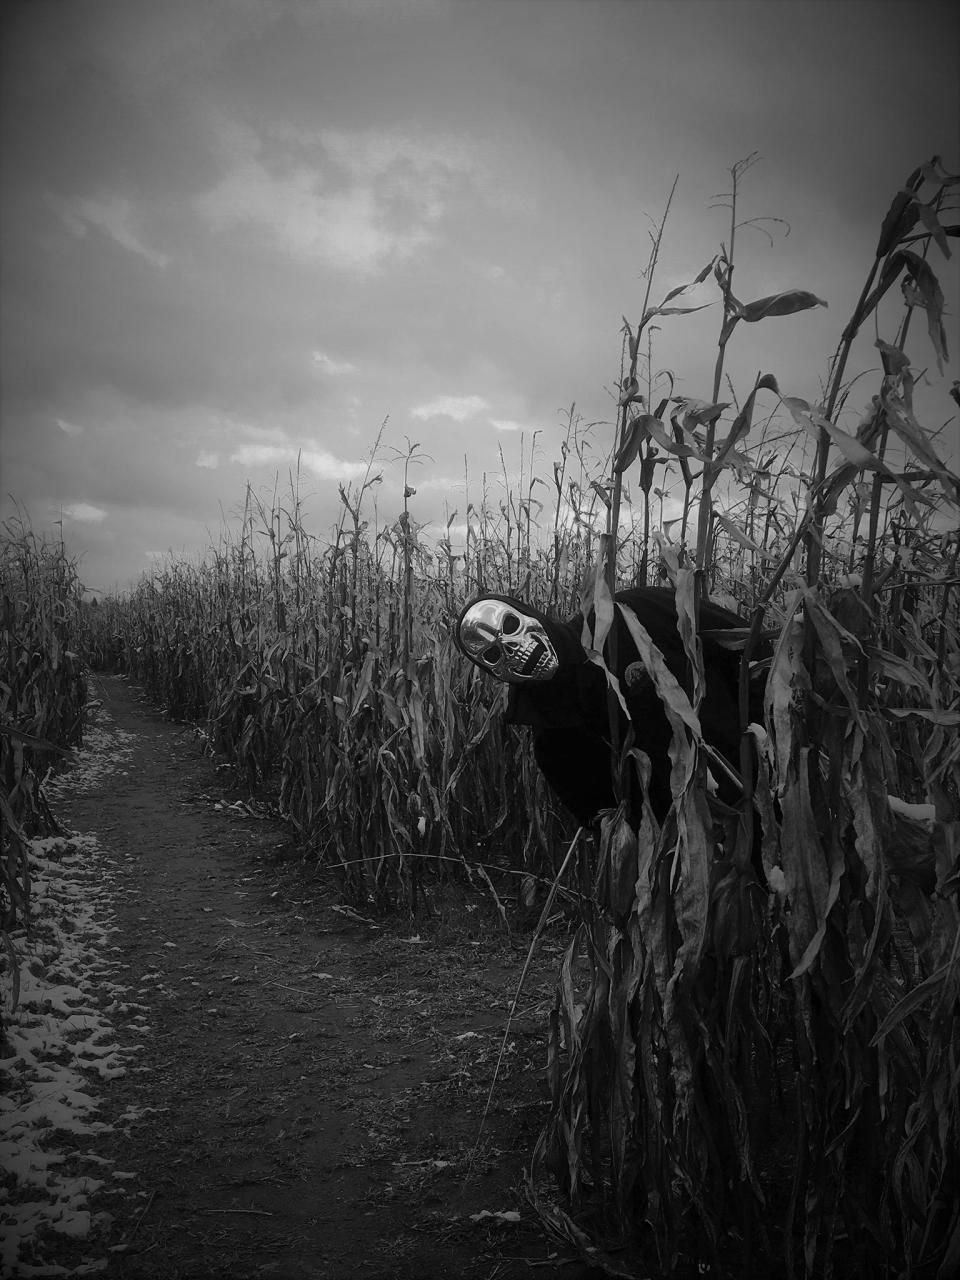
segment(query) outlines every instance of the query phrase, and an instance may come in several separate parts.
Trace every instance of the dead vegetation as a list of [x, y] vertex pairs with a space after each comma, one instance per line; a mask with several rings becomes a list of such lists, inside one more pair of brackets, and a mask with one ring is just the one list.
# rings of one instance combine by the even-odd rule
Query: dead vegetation
[[[519, 736], [500, 723], [500, 694], [458, 659], [449, 630], [458, 609], [476, 591], [510, 592], [558, 613], [595, 609], [592, 649], [603, 664], [618, 583], [669, 580], [675, 587], [689, 667], [688, 687], [658, 684], [673, 725], [673, 808], [661, 828], [648, 811], [638, 832], [614, 809], [595, 844], [584, 840], [563, 883], [573, 931], [559, 970], [549, 1040], [551, 1112], [536, 1152], [556, 1180], [559, 1202], [531, 1183], [545, 1223], [615, 1275], [614, 1247], [654, 1274], [677, 1272], [692, 1254], [717, 1273], [818, 1277], [843, 1272], [947, 1278], [960, 1267], [960, 934], [958, 912], [960, 661], [957, 512], [960, 484], [932, 427], [916, 414], [918, 318], [938, 367], [947, 358], [943, 295], [930, 259], [950, 252], [957, 181], [936, 159], [912, 173], [885, 216], [863, 291], [841, 335], [817, 403], [792, 395], [775, 370], [758, 376], [741, 401], [721, 402], [726, 351], [749, 327], [819, 306], [821, 299], [800, 288], [744, 303], [733, 292], [743, 162], [731, 170], [729, 237], [691, 283], [650, 305], [664, 223], [654, 237], [640, 322], [626, 323], [615, 434], [605, 458], [573, 408], [550, 480], [536, 475], [532, 446], [516, 486], [467, 492], [465, 547], [456, 552], [450, 531], [433, 546], [418, 531], [411, 504], [418, 445], [404, 450], [404, 509], [382, 524], [374, 502], [382, 458], [379, 436], [364, 481], [342, 491], [341, 521], [323, 545], [305, 530], [294, 477], [287, 501], [248, 494], [243, 522], [200, 565], [169, 563], [123, 598], [59, 612], [56, 626], [81, 619], [86, 660], [130, 672], [172, 716], [201, 721], [213, 744], [296, 831], [306, 860], [338, 869], [357, 912], [431, 911], [452, 875], [483, 886], [501, 906], [535, 910], [571, 836]], [[746, 618], [740, 645], [743, 692], [761, 632], [774, 633], [763, 725], [742, 723], [742, 804], [723, 814], [711, 800], [697, 714], [703, 679], [698, 607], [706, 595], [735, 603]], [[25, 907], [22, 817], [47, 732], [32, 712], [33, 659], [17, 648], [15, 617], [38, 616], [20, 536], [5, 551], [5, 887], [11, 912]], [[652, 321], [694, 308], [712, 278], [723, 309], [710, 399], [664, 395], [652, 364]], [[846, 379], [851, 355], [872, 325], [879, 366], [871, 394]], [[78, 691], [81, 677], [58, 638], [40, 664]], [[645, 769], [640, 732], [625, 742], [615, 768]], [[888, 307], [895, 284], [905, 305], [899, 318]], [[67, 574], [54, 601], [76, 597]], [[754, 874], [756, 837], [765, 884]]]

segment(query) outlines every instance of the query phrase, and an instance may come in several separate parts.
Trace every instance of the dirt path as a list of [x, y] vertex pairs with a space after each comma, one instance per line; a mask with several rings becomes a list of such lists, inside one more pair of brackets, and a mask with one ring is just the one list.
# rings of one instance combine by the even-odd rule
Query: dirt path
[[474, 1171], [465, 1177], [524, 952], [494, 929], [488, 909], [471, 903], [425, 924], [373, 927], [335, 909], [342, 902], [332, 878], [307, 881], [290, 856], [287, 831], [230, 800], [224, 779], [191, 730], [167, 723], [125, 679], [106, 677], [99, 682], [106, 730], [123, 743], [126, 758], [57, 798], [54, 810], [71, 831], [95, 834], [110, 869], [115, 977], [129, 992], [131, 1019], [123, 1034], [141, 1044], [125, 1073], [100, 1082], [101, 1116], [115, 1128], [85, 1141], [85, 1149], [129, 1174], [124, 1195], [108, 1188], [90, 1206], [108, 1209], [113, 1220], [100, 1242], [84, 1242], [108, 1280], [314, 1280], [362, 1277], [374, 1280], [579, 1276], [582, 1268], [556, 1255], [524, 1200], [521, 1178], [544, 1116], [544, 1026], [559, 941], [548, 947], [528, 979]]

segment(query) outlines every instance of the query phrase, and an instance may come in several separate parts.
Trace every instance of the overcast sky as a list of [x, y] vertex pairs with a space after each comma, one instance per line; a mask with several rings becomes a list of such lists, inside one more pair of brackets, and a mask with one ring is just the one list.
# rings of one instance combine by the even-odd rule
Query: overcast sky
[[[100, 592], [125, 585], [165, 553], [197, 555], [242, 503], [247, 480], [259, 491], [284, 490], [299, 453], [311, 531], [322, 535], [336, 517], [337, 484], [357, 479], [385, 417], [384, 457], [410, 437], [433, 457], [411, 475], [413, 516], [427, 527], [464, 508], [464, 455], [473, 481], [519, 462], [521, 431], [537, 437], [542, 474], [549, 477], [571, 401], [587, 420], [612, 420], [622, 318], [638, 319], [651, 228], [680, 174], [653, 299], [699, 272], [727, 235], [727, 212], [712, 207], [737, 159], [760, 153], [742, 188], [742, 215], [786, 220], [738, 237], [736, 291], [743, 301], [795, 286], [817, 293], [830, 307], [738, 329], [728, 365], [741, 398], [759, 369], [776, 373], [783, 391], [816, 400], [829, 357], [862, 287], [886, 207], [913, 167], [939, 152], [951, 172], [960, 167], [957, 6], [913, 0], [239, 0], [24, 0], [3, 5], [2, 302], [2, 517], [19, 501], [39, 531], [59, 520], [87, 585]], [[719, 317], [716, 305], [696, 315], [664, 318], [653, 362], [676, 372], [680, 393], [709, 399]], [[945, 390], [957, 376], [956, 269], [933, 256], [954, 312], [947, 324], [952, 360], [941, 379], [917, 325], [913, 360], [930, 368], [935, 426], [951, 412]], [[394, 519], [402, 502], [402, 471], [387, 459], [377, 497], [380, 522]], [[892, 339], [898, 310], [892, 303], [880, 333]]]

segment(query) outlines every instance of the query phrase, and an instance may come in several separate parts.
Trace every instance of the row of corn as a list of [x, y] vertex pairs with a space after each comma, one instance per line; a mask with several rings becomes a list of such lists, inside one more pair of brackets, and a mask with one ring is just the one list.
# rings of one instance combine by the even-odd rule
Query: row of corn
[[84, 629], [83, 591], [74, 564], [61, 543], [38, 538], [26, 522], [18, 517], [4, 526], [0, 540], [0, 910], [4, 935], [28, 917], [30, 884], [28, 851], [30, 837], [51, 832], [54, 820], [43, 797], [42, 780], [81, 741], [86, 700], [86, 677], [80, 653]]

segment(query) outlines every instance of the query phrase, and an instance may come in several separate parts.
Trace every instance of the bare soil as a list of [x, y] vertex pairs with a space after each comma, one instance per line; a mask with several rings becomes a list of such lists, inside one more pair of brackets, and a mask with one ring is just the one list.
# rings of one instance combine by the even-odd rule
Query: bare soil
[[336, 880], [297, 853], [283, 824], [243, 800], [192, 729], [167, 722], [136, 687], [119, 677], [101, 677], [97, 692], [115, 724], [131, 735], [132, 755], [124, 768], [57, 804], [57, 816], [71, 831], [95, 833], [113, 869], [118, 978], [147, 1009], [147, 1032], [127, 1074], [102, 1083], [102, 1116], [116, 1127], [84, 1143], [134, 1175], [127, 1195], [103, 1201], [113, 1218], [109, 1238], [99, 1242], [108, 1280], [298, 1280], [562, 1277], [572, 1280], [588, 1272], [547, 1237], [524, 1196], [523, 1175], [545, 1116], [545, 1027], [562, 935], [546, 940], [528, 977], [478, 1149], [481, 1118], [530, 936], [509, 938], [489, 905], [452, 888], [427, 919], [369, 922], [348, 913]]

